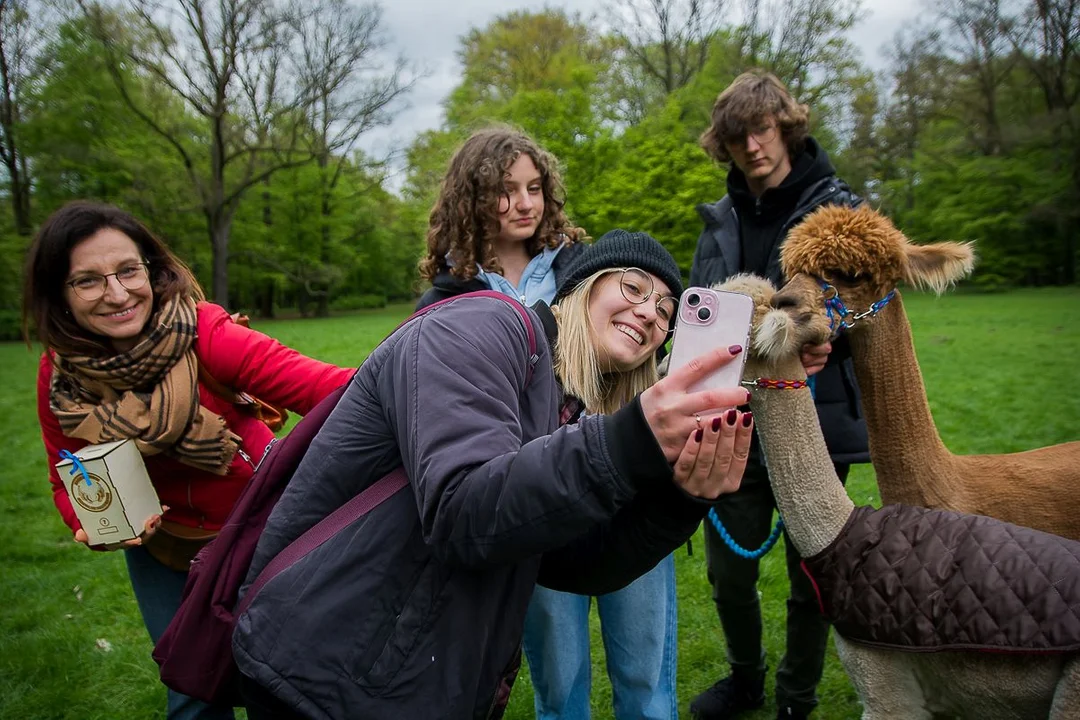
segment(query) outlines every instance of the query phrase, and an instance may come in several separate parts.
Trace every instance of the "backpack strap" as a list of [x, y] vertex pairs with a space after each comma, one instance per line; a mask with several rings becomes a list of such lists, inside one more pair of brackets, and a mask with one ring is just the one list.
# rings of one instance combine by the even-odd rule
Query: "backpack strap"
[[263, 569], [249, 588], [237, 607], [235, 617], [243, 614], [259, 592], [268, 582], [315, 550], [351, 523], [373, 510], [406, 486], [409, 482], [403, 467], [398, 467], [364, 490], [305, 532], [274, 557]]
[[531, 380], [534, 368], [539, 359], [536, 332], [529, 314], [524, 305], [515, 299], [500, 292], [491, 290], [484, 290], [461, 294], [435, 302], [416, 311], [398, 326], [398, 329], [413, 320], [436, 308], [459, 299], [474, 297], [486, 297], [502, 300], [508, 303], [517, 311], [523, 322], [527, 333], [529, 354], [526, 378], [526, 386]]

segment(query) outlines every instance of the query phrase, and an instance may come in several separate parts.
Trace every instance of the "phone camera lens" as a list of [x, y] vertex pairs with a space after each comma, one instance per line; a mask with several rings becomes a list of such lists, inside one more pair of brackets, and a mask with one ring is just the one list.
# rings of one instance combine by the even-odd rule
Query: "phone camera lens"
[[687, 304], [691, 307], [695, 307], [699, 304], [701, 299], [699, 295], [695, 293], [693, 293], [687, 296]]
[[711, 317], [711, 312], [707, 307], [702, 307], [698, 309], [697, 314], [698, 319], [702, 321], [706, 321]]

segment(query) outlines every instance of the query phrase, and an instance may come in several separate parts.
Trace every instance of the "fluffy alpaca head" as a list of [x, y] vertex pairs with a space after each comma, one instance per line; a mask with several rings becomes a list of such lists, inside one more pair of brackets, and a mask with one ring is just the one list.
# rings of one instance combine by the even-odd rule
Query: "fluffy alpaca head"
[[856, 209], [840, 206], [824, 206], [812, 213], [790, 232], [781, 252], [782, 269], [788, 279], [802, 273], [834, 281], [845, 281], [862, 286], [871, 294], [882, 296], [902, 281], [941, 293], [954, 282], [970, 273], [975, 260], [971, 244], [945, 242], [928, 245], [912, 245], [888, 218], [864, 204]]
[[831, 284], [848, 310], [861, 313], [896, 288], [901, 281], [941, 293], [957, 280], [970, 273], [974, 262], [974, 254], [971, 244], [947, 242], [925, 245], [914, 245], [884, 216], [864, 204], [856, 209], [838, 206], [826, 206], [816, 210], [790, 232], [781, 252], [782, 267], [789, 281], [773, 298], [773, 306], [787, 311], [811, 336], [807, 341], [825, 342], [832, 333], [826, 313], [824, 291], [818, 282], [819, 278]]
[[802, 339], [803, 331], [787, 313], [773, 308], [772, 303], [776, 290], [768, 280], [752, 274], [738, 274], [717, 285], [712, 289], [748, 295], [754, 302], [753, 327], [747, 361], [748, 375], [757, 373], [758, 369], [750, 366], [763, 362], [768, 365], [793, 357], [797, 357], [804, 341]]

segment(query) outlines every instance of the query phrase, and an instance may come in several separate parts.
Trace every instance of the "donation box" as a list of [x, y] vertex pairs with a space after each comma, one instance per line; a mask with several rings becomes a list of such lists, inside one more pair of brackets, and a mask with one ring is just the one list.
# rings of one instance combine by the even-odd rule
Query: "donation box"
[[56, 464], [57, 471], [66, 488], [73, 508], [92, 545], [113, 544], [138, 537], [143, 531], [145, 521], [151, 516], [162, 512], [161, 505], [147, 473], [143, 459], [132, 439], [87, 446], [71, 454], [78, 462], [69, 457]]

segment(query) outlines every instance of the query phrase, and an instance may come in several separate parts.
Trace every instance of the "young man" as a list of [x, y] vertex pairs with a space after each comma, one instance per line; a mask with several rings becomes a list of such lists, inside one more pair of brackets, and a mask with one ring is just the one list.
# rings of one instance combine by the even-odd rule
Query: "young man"
[[[814, 209], [826, 203], [857, 205], [862, 201], [838, 178], [825, 152], [808, 133], [808, 107], [798, 104], [776, 76], [758, 70], [742, 74], [718, 96], [712, 110], [712, 124], [701, 137], [701, 145], [716, 162], [732, 164], [727, 177], [727, 195], [717, 202], [696, 207], [705, 224], [698, 241], [690, 277], [692, 285], [710, 286], [740, 272], [752, 272], [781, 285], [780, 248], [789, 230]], [[727, 547], [709, 520], [705, 523], [708, 575], [727, 643], [731, 674], [697, 696], [690, 704], [691, 715], [698, 720], [723, 720], [763, 705], [766, 666], [762, 644], [762, 619], [757, 591], [758, 561], [741, 558]], [[778, 718], [806, 718], [818, 702], [815, 693], [822, 674], [829, 625], [821, 618], [811, 584], [800, 570], [798, 553], [784, 534], [790, 587], [786, 650], [775, 679]], [[866, 431], [845, 337], [827, 345], [804, 348], [803, 362], [811, 375], [821, 424], [839, 477], [846, 480], [850, 462], [869, 462]], [[715, 505], [717, 515], [737, 543], [750, 550], [760, 547], [770, 533], [774, 500], [756, 437], [741, 489]]]

